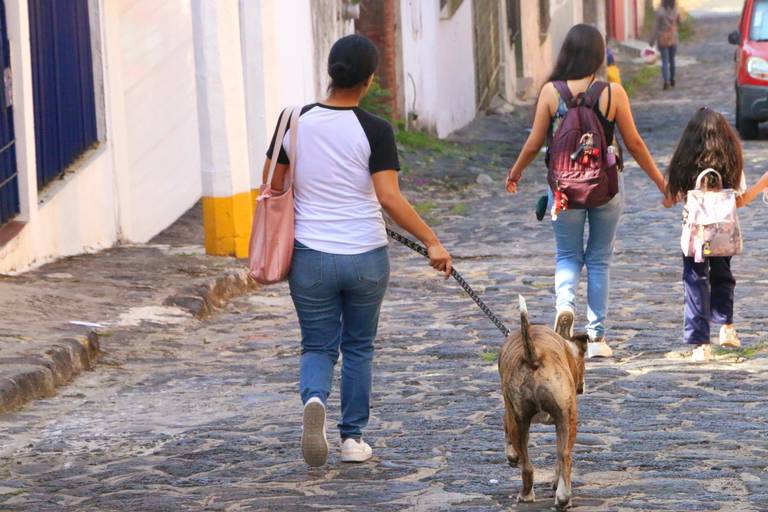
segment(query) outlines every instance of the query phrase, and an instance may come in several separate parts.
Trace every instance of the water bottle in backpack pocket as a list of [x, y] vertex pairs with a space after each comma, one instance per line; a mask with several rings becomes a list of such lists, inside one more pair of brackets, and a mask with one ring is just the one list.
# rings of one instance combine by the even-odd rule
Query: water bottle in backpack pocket
[[[720, 173], [713, 169], [707, 169], [700, 173], [696, 181], [695, 189], [688, 191], [683, 214], [683, 227], [681, 239], [681, 247], [685, 256], [694, 258], [696, 262], [702, 262], [705, 257], [716, 256], [733, 256], [742, 252], [743, 244], [737, 211], [735, 190], [722, 188], [723, 181]], [[720, 186], [718, 190], [710, 190], [702, 188], [702, 183], [705, 176], [711, 173], [717, 177]]]

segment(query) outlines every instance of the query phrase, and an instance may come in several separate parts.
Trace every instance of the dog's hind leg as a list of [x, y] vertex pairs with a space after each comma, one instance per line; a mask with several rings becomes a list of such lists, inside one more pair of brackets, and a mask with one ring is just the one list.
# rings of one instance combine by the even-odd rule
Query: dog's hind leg
[[556, 474], [556, 488], [555, 505], [558, 510], [565, 510], [570, 508], [572, 504], [571, 479], [572, 459], [572, 453], [576, 435], [576, 411], [571, 410], [570, 414], [566, 413], [559, 418], [556, 423], [557, 447], [557, 452], [558, 460]]
[[519, 465], [521, 469], [523, 486], [517, 498], [518, 502], [535, 502], [535, 494], [533, 489], [534, 475], [534, 469], [529, 457], [528, 450], [529, 432], [531, 420], [530, 416], [526, 418], [515, 418], [515, 427], [517, 431], [517, 441], [515, 449], [519, 457]]
[[513, 467], [517, 466], [519, 458], [515, 448], [517, 441], [518, 434], [517, 429], [517, 425], [514, 419], [510, 403], [505, 399], [504, 429], [505, 431], [505, 452], [509, 465]]

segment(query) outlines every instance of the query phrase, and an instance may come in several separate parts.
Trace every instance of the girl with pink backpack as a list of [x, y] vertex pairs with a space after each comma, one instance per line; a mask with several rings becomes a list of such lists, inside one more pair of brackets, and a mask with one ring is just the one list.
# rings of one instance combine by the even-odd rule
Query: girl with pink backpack
[[685, 294], [684, 321], [684, 340], [694, 348], [690, 360], [698, 362], [712, 359], [710, 340], [710, 322], [720, 324], [719, 346], [737, 348], [741, 345], [733, 321], [735, 280], [731, 270], [731, 257], [741, 252], [741, 236], [736, 209], [747, 205], [768, 187], [768, 171], [754, 186], [747, 188], [743, 165], [743, 154], [740, 140], [735, 131], [721, 114], [705, 107], [699, 110], [689, 122], [683, 133], [667, 170], [667, 192], [664, 204], [667, 208], [680, 201], [685, 201], [683, 235], [680, 240], [683, 253], [683, 279]]

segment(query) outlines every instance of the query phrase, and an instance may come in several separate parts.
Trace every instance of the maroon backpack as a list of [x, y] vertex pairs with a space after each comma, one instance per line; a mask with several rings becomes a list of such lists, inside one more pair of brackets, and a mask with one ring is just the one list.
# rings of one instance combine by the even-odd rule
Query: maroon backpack
[[581, 209], [597, 207], [606, 204], [618, 193], [619, 185], [617, 165], [617, 157], [610, 146], [612, 141], [607, 141], [604, 130], [595, 108], [599, 103], [600, 96], [608, 84], [602, 81], [593, 83], [586, 91], [574, 98], [565, 81], [554, 81], [553, 84], [568, 107], [568, 111], [555, 132], [550, 134], [547, 157], [548, 173], [548, 182], [556, 198], [563, 199], [568, 208]]

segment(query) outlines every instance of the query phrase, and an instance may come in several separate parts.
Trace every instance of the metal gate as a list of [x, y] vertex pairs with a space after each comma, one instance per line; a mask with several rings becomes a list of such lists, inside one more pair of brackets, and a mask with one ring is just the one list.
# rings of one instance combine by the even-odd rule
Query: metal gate
[[475, 61], [476, 91], [477, 110], [483, 110], [487, 108], [494, 97], [499, 94], [501, 87], [501, 81], [502, 57], [500, 33], [500, 0], [473, 0], [473, 9], [474, 53]]
[[7, 28], [4, 2], [0, 1], [0, 57], [3, 71], [0, 83], [0, 226], [11, 219], [19, 213], [19, 197], [13, 119], [12, 96], [9, 46], [7, 36]]
[[82, 154], [97, 142], [97, 135], [88, 0], [28, 0], [30, 24], [30, 33], [36, 144], [38, 188], [42, 188], [65, 171]]

